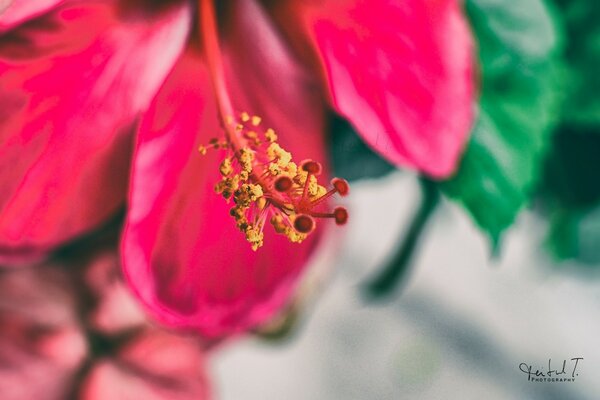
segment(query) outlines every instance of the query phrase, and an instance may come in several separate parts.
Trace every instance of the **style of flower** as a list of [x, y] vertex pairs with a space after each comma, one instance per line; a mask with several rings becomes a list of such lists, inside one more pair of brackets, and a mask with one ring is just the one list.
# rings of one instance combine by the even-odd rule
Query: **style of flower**
[[59, 245], [93, 229], [116, 213], [127, 197], [126, 221], [121, 246], [122, 268], [131, 289], [155, 318], [170, 326], [192, 329], [212, 338], [242, 331], [266, 320], [285, 303], [302, 269], [325, 234], [315, 218], [330, 218], [343, 225], [349, 216], [344, 208], [329, 208], [328, 199], [334, 194], [348, 194], [348, 184], [341, 179], [331, 180], [329, 191], [316, 179], [329, 176], [326, 153], [326, 112], [330, 108], [346, 117], [366, 142], [394, 164], [411, 167], [437, 178], [453, 172], [469, 132], [472, 116], [473, 82], [470, 35], [456, 0], [394, 2], [390, 0], [257, 1], [245, 0], [219, 2], [175, 0], [47, 0], [36, 2], [12, 0], [0, 16], [0, 163], [0, 257], [5, 265], [40, 258]]

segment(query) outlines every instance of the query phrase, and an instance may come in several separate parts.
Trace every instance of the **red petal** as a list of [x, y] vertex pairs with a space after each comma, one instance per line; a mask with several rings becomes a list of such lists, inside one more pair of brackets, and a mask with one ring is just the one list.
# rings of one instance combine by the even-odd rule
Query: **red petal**
[[356, 126], [363, 139], [389, 160], [397, 165], [413, 167], [435, 177], [446, 177], [454, 171], [470, 130], [473, 118], [474, 84], [471, 36], [457, 0], [424, 1], [420, 0], [401, 1], [389, 0], [325, 0], [316, 2], [292, 0], [282, 3], [276, 3], [273, 12], [283, 29], [304, 58], [312, 61], [322, 69], [333, 105]]
[[131, 126], [138, 112], [146, 108], [183, 46], [188, 30], [188, 8], [172, 8], [159, 14], [135, 15], [125, 13], [110, 2], [89, 1], [61, 8], [42, 17], [28, 22], [0, 37], [0, 172], [0, 263], [35, 254], [48, 249], [99, 224], [118, 209], [124, 201], [127, 181], [131, 142], [127, 127]]
[[0, 0], [0, 32], [5, 31], [29, 19], [34, 18], [51, 9], [66, 0]]
[[[168, 324], [193, 328], [207, 336], [221, 336], [246, 329], [269, 318], [286, 300], [300, 271], [313, 249], [318, 232], [300, 245], [290, 243], [269, 226], [265, 226], [265, 245], [254, 253], [228, 213], [232, 205], [214, 193], [213, 187], [220, 178], [218, 166], [224, 154], [215, 151], [201, 157], [196, 150], [198, 146], [221, 134], [211, 84], [200, 56], [190, 50], [178, 63], [140, 125], [139, 142], [135, 158], [128, 222], [122, 247], [125, 272], [132, 287], [157, 318]], [[296, 156], [324, 160], [322, 105], [289, 57], [275, 40], [270, 28], [262, 23], [263, 15], [246, 2], [240, 2], [228, 41], [230, 71], [228, 83], [238, 110], [262, 115], [265, 126], [273, 127], [278, 133], [282, 144]]]

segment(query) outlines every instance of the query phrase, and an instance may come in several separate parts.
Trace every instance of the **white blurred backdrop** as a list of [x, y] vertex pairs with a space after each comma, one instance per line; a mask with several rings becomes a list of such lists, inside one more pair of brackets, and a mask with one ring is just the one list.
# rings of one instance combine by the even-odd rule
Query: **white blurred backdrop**
[[[534, 215], [525, 212], [507, 236], [500, 259], [491, 261], [487, 243], [466, 215], [454, 205], [444, 200], [430, 222], [421, 247], [415, 255], [411, 273], [401, 287], [401, 294], [386, 302], [370, 303], [361, 298], [360, 286], [384, 264], [419, 201], [419, 189], [414, 175], [397, 173], [383, 179], [353, 185], [349, 205], [351, 218], [333, 277], [303, 316], [300, 328], [290, 339], [279, 343], [269, 343], [253, 338], [242, 339], [220, 350], [212, 359], [215, 396], [223, 400], [357, 400], [401, 399], [571, 400], [600, 398], [600, 321], [600, 277], [592, 268], [585, 269], [573, 264], [552, 265], [541, 248], [545, 226]], [[519, 371], [519, 364], [525, 362], [543, 370], [551, 357], [558, 368], [573, 357], [581, 357], [574, 383], [528, 382], [527, 375]]]

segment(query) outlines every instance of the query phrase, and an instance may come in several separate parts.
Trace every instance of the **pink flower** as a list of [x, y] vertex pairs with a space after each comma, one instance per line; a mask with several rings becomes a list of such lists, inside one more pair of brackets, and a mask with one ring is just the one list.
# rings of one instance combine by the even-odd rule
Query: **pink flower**
[[[385, 0], [257, 1], [219, 2], [218, 19], [214, 17], [213, 1], [155, 0], [40, 1], [14, 0], [0, 17], [0, 129], [0, 257], [8, 264], [39, 257], [59, 245], [100, 225], [127, 201], [126, 225], [121, 246], [123, 268], [130, 287], [154, 317], [168, 325], [189, 328], [214, 337], [241, 331], [264, 321], [286, 301], [296, 279], [323, 233], [314, 218], [331, 217], [341, 224], [348, 218], [343, 207], [331, 211], [323, 191], [309, 175], [326, 175], [325, 114], [328, 106], [350, 120], [367, 143], [397, 165], [412, 167], [437, 178], [452, 174], [468, 134], [472, 117], [473, 84], [470, 36], [456, 0], [394, 2]], [[229, 198], [232, 186], [246, 183], [235, 196], [236, 208], [212, 192], [219, 181], [219, 192]], [[318, 160], [291, 165], [284, 150], [271, 146], [274, 136], [268, 128], [273, 128], [283, 149], [291, 150], [295, 160]], [[215, 147], [228, 148], [198, 155], [197, 146], [206, 145], [216, 137]], [[337, 179], [331, 193], [347, 193], [347, 183]], [[251, 115], [263, 117], [258, 127]]]
[[58, 400], [73, 398], [84, 400], [135, 400], [141, 398], [151, 400], [201, 400], [209, 398], [209, 389], [204, 369], [203, 347], [197, 338], [175, 334], [151, 325], [122, 283], [117, 256], [114, 251], [102, 249], [93, 253], [65, 258], [32, 268], [28, 267], [0, 272], [0, 391], [3, 400], [21, 400], [25, 399]]

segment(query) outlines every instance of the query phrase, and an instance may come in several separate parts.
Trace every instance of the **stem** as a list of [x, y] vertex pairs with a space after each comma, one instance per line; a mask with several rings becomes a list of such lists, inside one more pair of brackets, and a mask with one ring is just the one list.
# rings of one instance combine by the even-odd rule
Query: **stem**
[[377, 276], [364, 286], [365, 295], [371, 300], [375, 300], [383, 298], [391, 294], [406, 275], [409, 269], [413, 255], [428, 221], [436, 208], [440, 196], [436, 183], [426, 178], [420, 178], [422, 194], [422, 198], [420, 206], [415, 214], [401, 245], [393, 256], [389, 264], [380, 271]]
[[228, 117], [234, 117], [234, 109], [225, 82], [224, 70], [218, 38], [218, 29], [216, 23], [216, 15], [214, 5], [214, 0], [199, 0], [199, 6], [198, 10], [201, 29], [200, 31], [201, 39], [204, 45], [206, 59], [215, 95], [220, 116], [225, 132], [234, 152], [248, 146], [244, 139], [237, 134], [227, 120]]
[[[229, 116], [235, 118], [234, 108], [226, 86], [225, 79], [223, 62], [220, 49], [216, 15], [214, 4], [214, 0], [199, 0], [199, 6], [198, 10], [201, 29], [200, 33], [205, 52], [206, 60], [211, 78], [216, 99], [220, 118], [227, 138], [231, 146], [233, 153], [237, 154], [241, 149], [250, 147], [245, 139], [239, 135], [227, 120]], [[261, 177], [265, 167], [260, 165], [254, 165], [253, 179], [262, 186], [265, 191], [270, 190], [267, 182]], [[283, 199], [276, 196], [281, 204]]]

